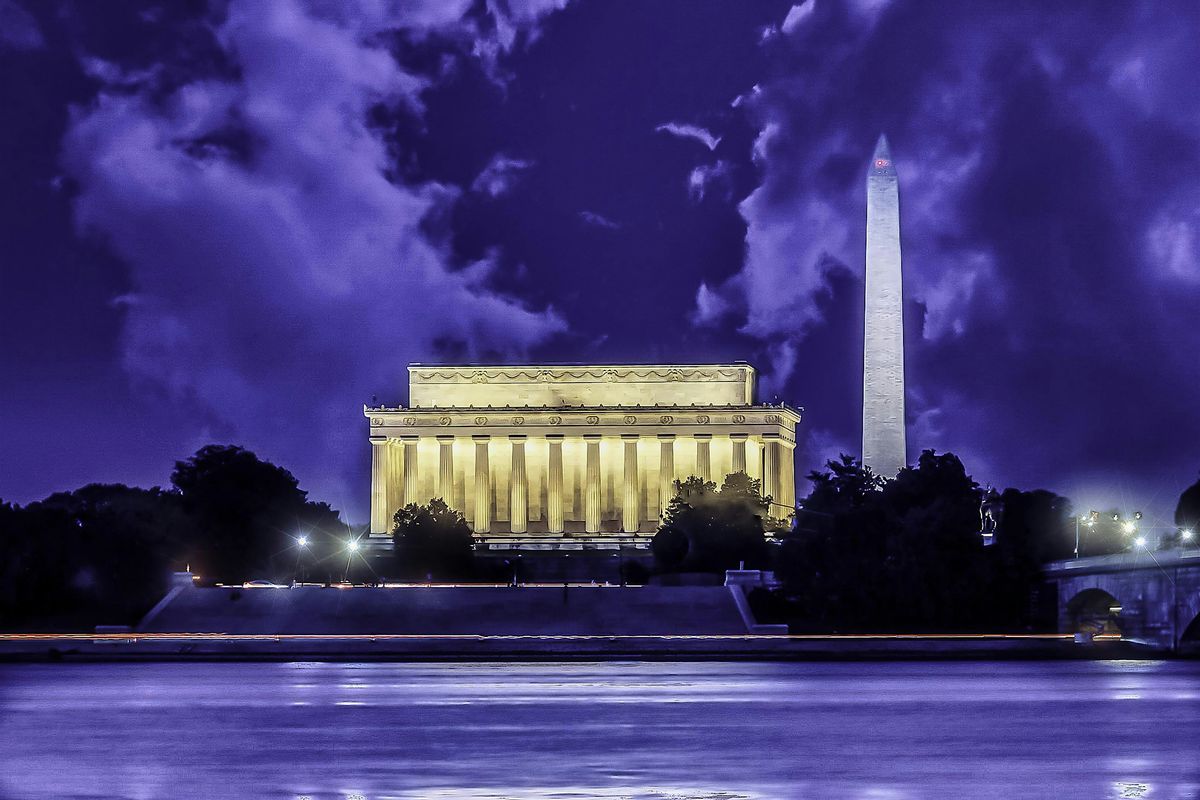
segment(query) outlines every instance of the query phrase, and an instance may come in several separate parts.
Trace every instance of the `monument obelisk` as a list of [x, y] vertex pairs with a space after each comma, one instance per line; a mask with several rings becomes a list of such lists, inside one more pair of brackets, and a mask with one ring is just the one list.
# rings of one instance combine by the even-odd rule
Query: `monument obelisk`
[[862, 462], [877, 474], [892, 479], [906, 464], [903, 300], [897, 175], [885, 135], [880, 135], [867, 177], [867, 207]]

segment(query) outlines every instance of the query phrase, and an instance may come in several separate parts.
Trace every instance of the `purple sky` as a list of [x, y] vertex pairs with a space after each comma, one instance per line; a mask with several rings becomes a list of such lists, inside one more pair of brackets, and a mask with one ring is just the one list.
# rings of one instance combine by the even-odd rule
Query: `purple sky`
[[403, 402], [408, 361], [752, 361], [762, 370], [764, 395], [807, 408], [797, 460], [801, 474], [839, 451], [858, 453], [866, 169], [877, 134], [887, 130], [900, 175], [908, 333], [909, 449], [954, 450], [981, 484], [1056, 489], [1086, 506], [1166, 513], [1200, 469], [1200, 14], [1196, 3], [808, 0], [804, 3], [607, 0], [426, 0], [422, 2], [0, 2], [0, 497], [20, 503], [91, 481], [164, 483], [173, 463], [207, 442], [238, 442], [292, 469], [305, 488], [361, 521], [368, 497], [368, 448], [362, 402]]

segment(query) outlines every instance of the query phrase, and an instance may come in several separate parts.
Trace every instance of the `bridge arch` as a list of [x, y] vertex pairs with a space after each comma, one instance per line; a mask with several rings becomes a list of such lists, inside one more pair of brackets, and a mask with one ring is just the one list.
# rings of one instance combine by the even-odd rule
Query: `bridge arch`
[[1191, 655], [1200, 654], [1200, 613], [1197, 613], [1183, 629], [1178, 640], [1178, 648], [1180, 652]]
[[1116, 597], [1103, 589], [1092, 587], [1080, 591], [1069, 600], [1066, 606], [1071, 632], [1084, 632], [1096, 634], [1111, 634], [1120, 635], [1119, 615], [1122, 608], [1121, 603]]

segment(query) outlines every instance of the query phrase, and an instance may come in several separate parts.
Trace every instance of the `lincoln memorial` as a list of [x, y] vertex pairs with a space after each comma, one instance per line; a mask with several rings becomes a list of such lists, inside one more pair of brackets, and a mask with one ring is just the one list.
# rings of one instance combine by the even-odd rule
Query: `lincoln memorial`
[[695, 475], [721, 483], [728, 473], [743, 471], [761, 480], [764, 494], [773, 498], [772, 516], [786, 518], [793, 512], [795, 497], [793, 454], [799, 413], [792, 407], [754, 403], [756, 372], [748, 363], [693, 365], [441, 366], [414, 364], [409, 367], [409, 407], [365, 407], [372, 449], [371, 533], [388, 534], [394, 512], [404, 504], [440, 497], [464, 514], [483, 545], [492, 549], [646, 543], [656, 530], [676, 480]]

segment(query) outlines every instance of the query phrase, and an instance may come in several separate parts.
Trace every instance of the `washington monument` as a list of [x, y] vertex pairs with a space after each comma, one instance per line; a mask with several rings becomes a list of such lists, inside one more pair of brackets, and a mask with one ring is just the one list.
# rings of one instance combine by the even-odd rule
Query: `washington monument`
[[885, 136], [880, 135], [867, 178], [867, 203], [862, 463], [878, 474], [891, 479], [906, 465], [903, 299], [897, 175]]

